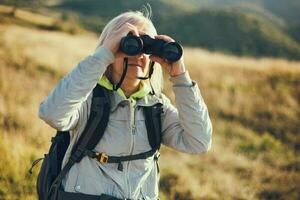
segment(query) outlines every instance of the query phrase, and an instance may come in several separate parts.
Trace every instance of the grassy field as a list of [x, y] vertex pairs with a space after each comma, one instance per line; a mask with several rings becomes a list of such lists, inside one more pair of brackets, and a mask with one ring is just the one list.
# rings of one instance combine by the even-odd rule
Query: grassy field
[[[299, 157], [300, 139], [300, 62], [293, 62], [286, 60], [266, 58], [262, 59], [228, 56], [199, 49], [185, 48], [185, 61], [192, 78], [198, 82], [203, 96], [209, 108], [214, 128], [214, 133], [212, 150], [207, 155], [189, 155], [176, 152], [168, 148], [163, 148], [160, 163], [162, 176], [160, 184], [161, 192], [161, 199], [281, 199], [295, 200], [300, 198], [300, 161]], [[9, 24], [0, 24], [0, 152], [2, 156], [0, 163], [0, 199], [36, 199], [35, 192], [35, 180], [38, 169], [31, 177], [27, 173], [34, 159], [42, 156], [47, 151], [51, 136], [55, 133], [52, 129], [39, 119], [37, 115], [39, 104], [64, 74], [71, 70], [73, 66], [86, 56], [92, 53], [97, 44], [97, 37], [89, 34], [79, 35], [73, 35], [63, 32], [49, 31]], [[174, 100], [169, 81], [165, 81], [165, 93]]]

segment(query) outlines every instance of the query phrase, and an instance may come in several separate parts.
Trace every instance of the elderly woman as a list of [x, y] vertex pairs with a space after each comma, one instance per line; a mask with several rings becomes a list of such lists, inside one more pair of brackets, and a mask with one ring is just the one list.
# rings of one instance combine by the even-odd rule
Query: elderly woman
[[[134, 56], [127, 55], [120, 50], [120, 40], [129, 34], [136, 36], [148, 35], [153, 38], [171, 42], [175, 40], [165, 35], [158, 35], [155, 28], [149, 18], [145, 16], [140, 12], [126, 12], [112, 19], [106, 26], [101, 34], [99, 44], [94, 54], [83, 59], [68, 75], [64, 77], [49, 95], [46, 100], [41, 103], [39, 113], [40, 118], [56, 129], [62, 131], [70, 131], [70, 144], [63, 159], [63, 167], [70, 160], [72, 150], [89, 119], [93, 95], [93, 90], [98, 84], [108, 92], [110, 104], [108, 121], [101, 139], [94, 148], [94, 152], [104, 152], [106, 161], [88, 156], [84, 156], [80, 161], [73, 164], [63, 178], [61, 187], [63, 191], [58, 194], [58, 199], [158, 199], [159, 191], [158, 185], [159, 179], [159, 171], [157, 163], [158, 151], [139, 158], [135, 155], [140, 155], [153, 149], [149, 143], [149, 130], [145, 122], [144, 110], [149, 107], [160, 103], [162, 110], [160, 117], [160, 125], [161, 143], [176, 150], [193, 154], [206, 152], [211, 148], [212, 127], [207, 108], [202, 98], [197, 84], [190, 78], [182, 57], [178, 61], [169, 62], [159, 56], [140, 53]], [[176, 101], [176, 108], [171, 104], [169, 99], [162, 93], [162, 67], [166, 69], [172, 83]], [[112, 157], [118, 158], [123, 156], [130, 159], [124, 159], [119, 162], [106, 162]], [[120, 81], [124, 73], [125, 59], [127, 66], [127, 73], [120, 85], [115, 87]], [[147, 78], [151, 67], [153, 72], [151, 78]]]

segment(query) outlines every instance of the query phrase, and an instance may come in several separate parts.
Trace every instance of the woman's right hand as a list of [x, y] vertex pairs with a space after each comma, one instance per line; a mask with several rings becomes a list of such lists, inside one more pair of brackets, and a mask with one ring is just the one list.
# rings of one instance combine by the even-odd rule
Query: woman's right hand
[[130, 31], [134, 36], [139, 36], [141, 32], [139, 31], [138, 31], [137, 27], [127, 22], [128, 23], [126, 23], [120, 27], [119, 27], [114, 30], [109, 34], [107, 36], [103, 42], [103, 46], [109, 49], [114, 54], [115, 58], [120, 57], [126, 57], [126, 54], [123, 53], [119, 51], [120, 42], [123, 37], [127, 36]]

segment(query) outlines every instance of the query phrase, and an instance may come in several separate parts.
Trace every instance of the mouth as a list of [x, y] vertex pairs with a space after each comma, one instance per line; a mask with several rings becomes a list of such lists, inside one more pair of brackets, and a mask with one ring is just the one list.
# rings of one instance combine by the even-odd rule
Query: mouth
[[136, 67], [137, 66], [142, 68], [143, 67], [139, 64], [131, 63], [127, 65], [129, 66]]

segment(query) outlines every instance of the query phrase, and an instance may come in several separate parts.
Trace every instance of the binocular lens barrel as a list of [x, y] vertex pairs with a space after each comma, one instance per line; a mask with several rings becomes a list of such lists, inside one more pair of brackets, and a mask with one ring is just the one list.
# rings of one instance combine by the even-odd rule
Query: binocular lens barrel
[[163, 48], [163, 55], [162, 57], [166, 59], [166, 60], [170, 62], [174, 62], [180, 59], [182, 55], [182, 48], [178, 43], [174, 42], [169, 42], [171, 43], [166, 43]]
[[120, 50], [124, 53], [130, 56], [132, 56], [136, 55], [140, 53], [152, 54], [160, 57], [164, 59], [169, 62], [174, 62], [180, 59], [182, 55], [183, 50], [180, 44], [176, 42], [166, 42], [160, 39], [154, 39], [147, 35], [142, 35], [144, 36], [139, 37], [132, 35], [127, 35], [121, 39], [120, 46]]
[[121, 39], [120, 46], [120, 50], [126, 54], [132, 56], [139, 54], [141, 52], [143, 45], [142, 40], [138, 37], [133, 35], [129, 35]]

